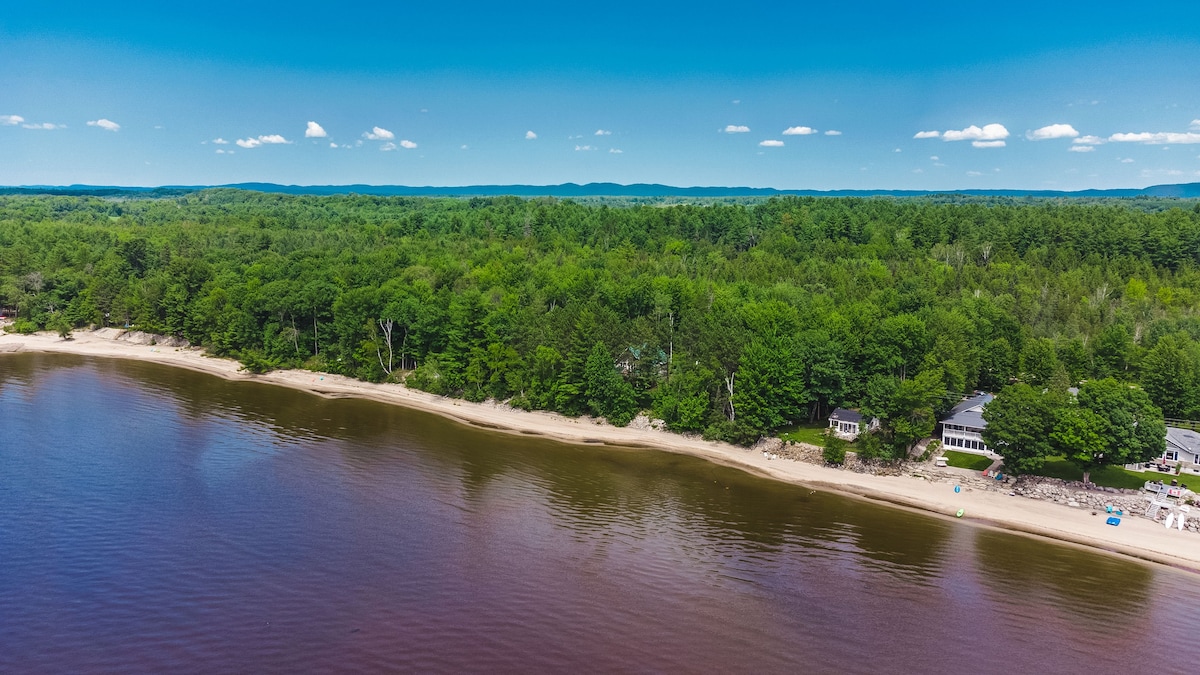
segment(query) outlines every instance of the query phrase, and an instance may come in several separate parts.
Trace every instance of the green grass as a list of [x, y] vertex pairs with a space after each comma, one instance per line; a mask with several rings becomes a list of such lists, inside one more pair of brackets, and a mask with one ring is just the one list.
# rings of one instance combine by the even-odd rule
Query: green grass
[[[1136, 489], [1143, 487], [1145, 481], [1160, 475], [1152, 472], [1142, 473], [1131, 472], [1117, 466], [1106, 466], [1092, 470], [1090, 480], [1097, 485], [1108, 487]], [[1082, 481], [1082, 471], [1063, 457], [1048, 457], [1039, 475], [1057, 478], [1069, 481]]]
[[989, 467], [993, 460], [985, 456], [949, 450], [943, 450], [941, 455], [947, 457], [949, 466], [977, 471], [981, 472]]
[[785, 441], [789, 441], [805, 443], [824, 448], [825, 432], [827, 428], [827, 424], [823, 423], [816, 423], [814, 424], [800, 424], [787, 427], [779, 432], [779, 437]]

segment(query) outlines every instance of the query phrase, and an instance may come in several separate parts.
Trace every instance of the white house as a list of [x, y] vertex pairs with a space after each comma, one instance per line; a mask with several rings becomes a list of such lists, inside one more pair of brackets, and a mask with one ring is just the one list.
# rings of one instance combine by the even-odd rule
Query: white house
[[994, 452], [986, 446], [981, 435], [987, 424], [982, 415], [983, 409], [995, 397], [991, 394], [980, 393], [956, 405], [942, 422], [941, 442], [944, 448], [975, 454], [994, 456]]
[[1193, 468], [1200, 464], [1200, 433], [1189, 429], [1184, 429], [1168, 426], [1166, 435], [1164, 452], [1162, 458], [1166, 464], [1173, 466], [1177, 463], [1183, 463], [1184, 467]]
[[866, 428], [862, 430], [863, 415], [857, 411], [837, 407], [829, 417], [829, 427], [835, 435], [848, 440], [854, 440], [864, 431], [871, 431], [879, 426], [879, 418], [873, 418], [866, 424]]

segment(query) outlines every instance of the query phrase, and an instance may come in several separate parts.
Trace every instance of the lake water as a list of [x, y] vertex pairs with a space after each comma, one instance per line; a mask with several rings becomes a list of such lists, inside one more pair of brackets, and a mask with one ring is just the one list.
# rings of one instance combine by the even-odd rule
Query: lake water
[[322, 399], [296, 391], [133, 362], [48, 355], [0, 355], [0, 673], [492, 671], [496, 672], [732, 672], [1047, 673], [1194, 672], [1200, 664], [1200, 587], [1194, 575], [764, 480], [695, 459], [651, 451], [568, 445], [467, 427], [435, 416], [367, 401]]

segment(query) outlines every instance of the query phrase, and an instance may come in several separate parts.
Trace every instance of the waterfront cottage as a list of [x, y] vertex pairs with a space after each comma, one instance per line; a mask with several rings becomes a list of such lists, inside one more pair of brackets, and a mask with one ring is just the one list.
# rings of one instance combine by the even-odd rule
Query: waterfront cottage
[[981, 435], [987, 424], [982, 415], [984, 408], [995, 396], [987, 393], [979, 393], [974, 396], [956, 405], [941, 423], [941, 439], [943, 447], [969, 453], [991, 456], [996, 456], [985, 444]]
[[1168, 426], [1166, 435], [1164, 452], [1162, 456], [1163, 463], [1173, 467], [1177, 464], [1182, 464], [1185, 469], [1195, 470], [1200, 467], [1200, 433], [1189, 429], [1185, 429]]
[[864, 418], [862, 414], [855, 410], [836, 408], [829, 418], [829, 427], [836, 436], [853, 441], [864, 431], [871, 431], [879, 426], [879, 418], [872, 418], [867, 424], [865, 429], [861, 429]]

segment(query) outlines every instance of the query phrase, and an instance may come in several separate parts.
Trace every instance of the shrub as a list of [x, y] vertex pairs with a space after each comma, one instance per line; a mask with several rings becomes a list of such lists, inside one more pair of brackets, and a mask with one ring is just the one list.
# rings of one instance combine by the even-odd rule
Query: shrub
[[256, 350], [245, 350], [240, 353], [239, 359], [242, 364], [242, 369], [253, 374], [262, 374], [274, 369], [275, 366], [263, 353]]
[[411, 372], [405, 379], [406, 386], [437, 395], [445, 395], [449, 393], [445, 381], [440, 371], [440, 365], [435, 357], [431, 357]]
[[839, 466], [844, 465], [846, 454], [847, 441], [835, 435], [831, 434], [827, 437], [822, 454], [823, 459], [826, 464], [834, 466]]
[[723, 420], [708, 426], [703, 433], [704, 440], [718, 440], [740, 445], [749, 446], [759, 439], [759, 435], [740, 422], [731, 422]]
[[882, 439], [878, 433], [869, 433], [860, 436], [858, 441], [859, 447], [857, 452], [860, 460], [869, 461], [890, 458], [889, 449], [885, 447]]
[[10, 325], [5, 328], [6, 332], [21, 334], [32, 334], [37, 332], [38, 328], [37, 324], [27, 319], [18, 318]]

